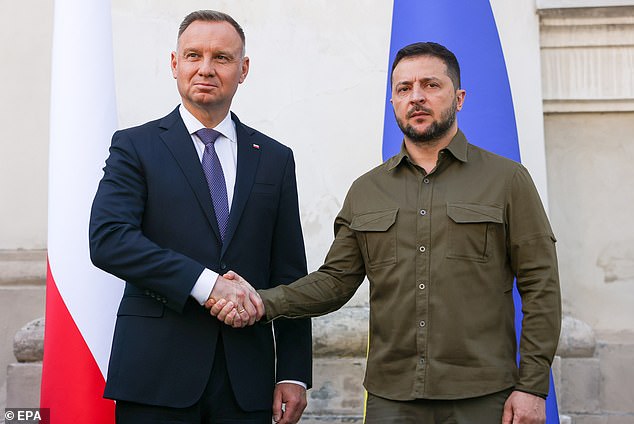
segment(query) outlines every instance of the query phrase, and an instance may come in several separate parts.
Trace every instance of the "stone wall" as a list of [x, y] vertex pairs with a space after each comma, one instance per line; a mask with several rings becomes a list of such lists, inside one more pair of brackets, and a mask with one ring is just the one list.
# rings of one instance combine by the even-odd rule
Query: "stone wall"
[[[634, 332], [595, 332], [589, 324], [569, 317], [565, 317], [558, 356], [554, 364], [554, 370], [560, 413], [568, 415], [574, 424], [615, 424], [634, 423], [634, 404], [631, 392], [634, 370], [630, 365], [634, 362]], [[306, 424], [331, 423], [358, 423], [362, 421], [364, 394], [362, 383], [364, 373], [367, 341], [368, 287], [366, 282], [347, 305], [339, 311], [313, 320], [314, 388], [308, 392], [309, 404], [302, 423]], [[6, 398], [0, 393], [0, 406], [17, 407], [38, 406], [39, 400], [44, 320], [27, 321], [44, 314], [45, 252], [0, 252], [0, 264], [3, 271], [0, 288], [4, 305], [0, 310], [7, 335], [1, 356], [7, 371], [0, 376], [7, 385]]]
[[542, 75], [545, 118], [545, 137], [551, 222], [558, 240], [558, 250], [565, 312], [588, 323], [596, 332], [619, 332], [634, 329], [634, 256], [634, 226], [631, 222], [631, 206], [634, 202], [634, 192], [628, 183], [634, 179], [634, 18], [634, 6], [628, 7], [553, 9], [541, 10]]
[[634, 399], [631, 389], [634, 378], [634, 368], [628, 365], [634, 362], [634, 332], [622, 333], [618, 336], [603, 334], [596, 334], [588, 324], [570, 317], [564, 317], [557, 359], [553, 365], [558, 400], [559, 412], [570, 417], [572, 424], [634, 424]]
[[[634, 360], [634, 333], [622, 334], [617, 338], [604, 335], [596, 335], [587, 323], [565, 316], [558, 355], [553, 366], [560, 413], [564, 423], [581, 424], [619, 424], [634, 423], [634, 406], [630, 389], [631, 383], [634, 379], [634, 368], [629, 366]], [[365, 363], [365, 353], [367, 338], [367, 307], [353, 302], [350, 306], [314, 321], [314, 386], [308, 393], [309, 405], [300, 423], [307, 424], [332, 423], [362, 423], [364, 392], [362, 385]], [[9, 365], [7, 371], [7, 407], [38, 407], [43, 349], [44, 319], [38, 319], [29, 323], [16, 333], [14, 344], [16, 362]]]
[[[44, 315], [46, 263], [46, 251], [4, 251], [0, 250], [0, 405], [0, 409], [4, 408], [7, 397], [7, 385], [12, 383], [7, 381], [16, 377], [12, 370], [17, 358], [14, 354], [14, 338], [23, 326], [32, 320]], [[39, 397], [39, 380], [26, 383], [29, 387], [36, 387]], [[14, 386], [17, 381], [14, 378]]]

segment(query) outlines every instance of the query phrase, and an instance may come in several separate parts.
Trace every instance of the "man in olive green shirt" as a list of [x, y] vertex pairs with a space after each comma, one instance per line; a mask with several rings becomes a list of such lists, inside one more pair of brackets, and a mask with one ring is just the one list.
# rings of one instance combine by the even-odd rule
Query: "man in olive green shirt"
[[[370, 333], [365, 386], [369, 394], [366, 423], [409, 423], [432, 422], [470, 423], [545, 423], [545, 399], [549, 389], [549, 374], [560, 331], [561, 306], [554, 236], [534, 185], [524, 166], [469, 144], [457, 125], [456, 114], [463, 106], [465, 91], [460, 88], [460, 69], [454, 54], [436, 43], [416, 43], [399, 50], [392, 69], [392, 106], [405, 139], [399, 154], [355, 180], [335, 221], [335, 238], [322, 268], [292, 284], [260, 292], [267, 318], [317, 316], [337, 310], [349, 300], [367, 275], [370, 283]], [[517, 367], [512, 290], [514, 278], [522, 299], [524, 316], [520, 345], [520, 363]], [[231, 303], [210, 301], [211, 313], [231, 325], [244, 325]]]

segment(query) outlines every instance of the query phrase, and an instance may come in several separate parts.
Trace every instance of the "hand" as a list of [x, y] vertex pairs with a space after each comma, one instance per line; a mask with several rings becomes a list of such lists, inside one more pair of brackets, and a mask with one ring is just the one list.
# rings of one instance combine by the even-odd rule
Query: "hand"
[[264, 314], [264, 309], [262, 301], [253, 287], [241, 277], [233, 272], [229, 272], [223, 276], [219, 276], [209, 297], [204, 306], [208, 309], [215, 307], [216, 313], [210, 313], [218, 318], [218, 319], [235, 328], [243, 327], [247, 325], [251, 325]]
[[252, 325], [264, 315], [264, 306], [260, 297], [252, 286], [245, 280], [235, 272], [231, 271], [223, 276], [219, 276], [215, 286], [211, 293], [209, 298], [205, 304], [205, 308], [210, 309], [211, 316], [215, 316], [226, 324], [238, 328], [248, 325]]
[[298, 422], [303, 412], [307, 405], [306, 394], [306, 390], [303, 386], [293, 383], [278, 383], [275, 388], [274, 392], [273, 413], [273, 420], [279, 424], [294, 424]]
[[513, 391], [506, 401], [504, 407], [502, 420], [502, 424], [543, 424], [546, 422], [545, 403], [545, 399], [535, 395], [519, 391]]

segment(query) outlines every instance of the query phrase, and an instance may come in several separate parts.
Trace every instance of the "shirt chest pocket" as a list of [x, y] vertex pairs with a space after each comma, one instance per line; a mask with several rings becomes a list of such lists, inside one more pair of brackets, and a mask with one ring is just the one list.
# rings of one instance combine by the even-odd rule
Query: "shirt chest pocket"
[[397, 248], [396, 221], [398, 209], [366, 212], [354, 215], [349, 228], [356, 232], [358, 240], [368, 267], [373, 268], [384, 266], [396, 263], [397, 257]]
[[470, 203], [448, 203], [447, 207], [448, 223], [448, 258], [463, 259], [481, 262], [487, 261], [497, 234], [501, 231], [503, 222], [503, 210], [501, 206]]

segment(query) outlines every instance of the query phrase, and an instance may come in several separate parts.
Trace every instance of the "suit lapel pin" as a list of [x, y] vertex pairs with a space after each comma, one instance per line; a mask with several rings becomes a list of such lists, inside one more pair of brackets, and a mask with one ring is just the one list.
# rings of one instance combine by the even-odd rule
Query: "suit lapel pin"
[[258, 149], [259, 151], [260, 147], [259, 144], [252, 144], [252, 146], [254, 149]]

